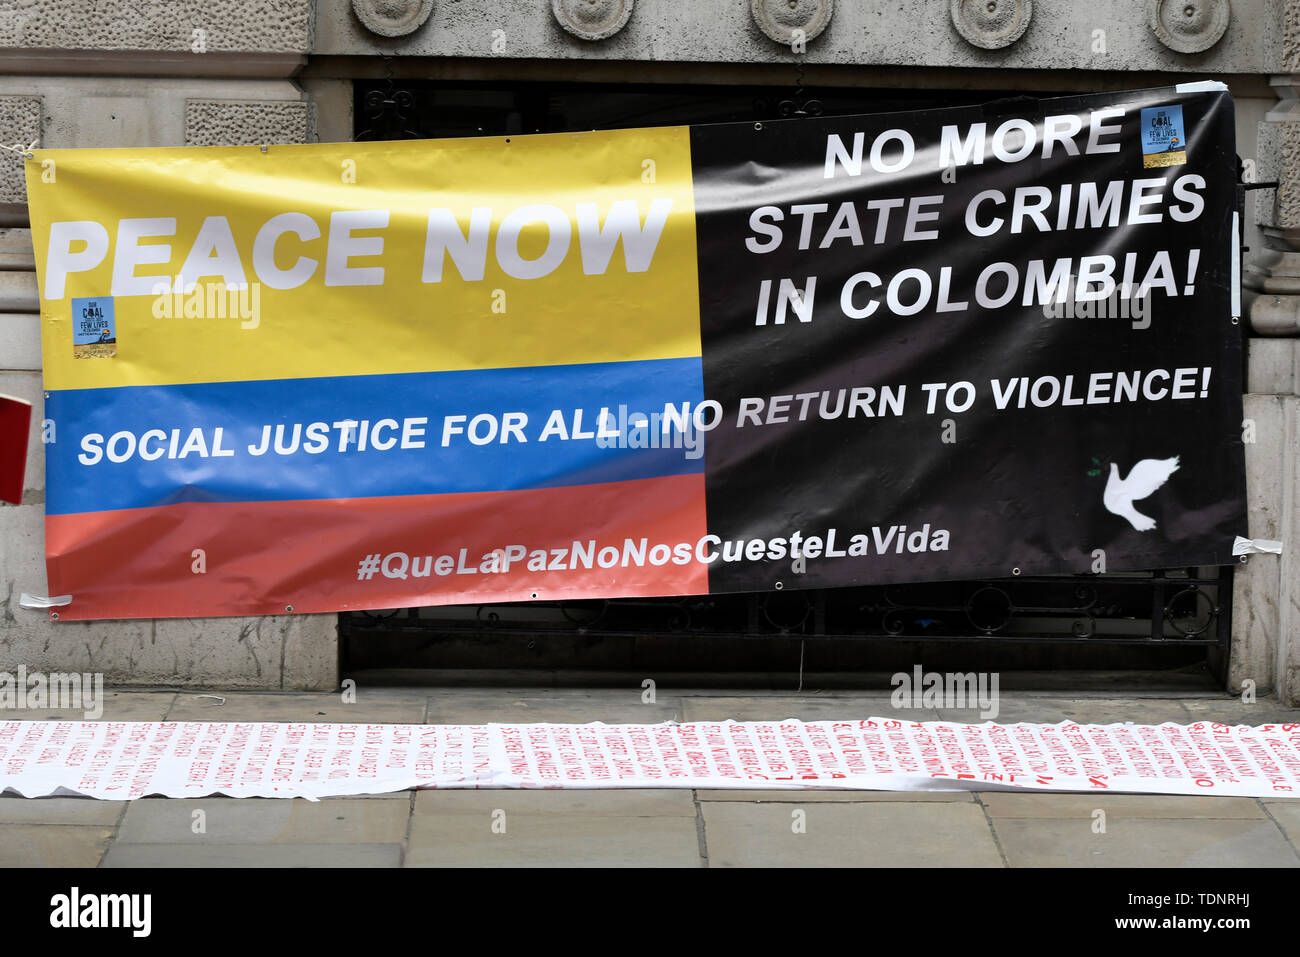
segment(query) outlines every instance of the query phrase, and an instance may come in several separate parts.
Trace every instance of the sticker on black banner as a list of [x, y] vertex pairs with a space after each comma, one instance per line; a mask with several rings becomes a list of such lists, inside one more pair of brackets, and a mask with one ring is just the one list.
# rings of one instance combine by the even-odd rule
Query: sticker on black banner
[[1144, 169], [1186, 164], [1187, 159], [1182, 110], [1182, 106], [1174, 105], [1142, 109], [1141, 113], [1143, 162]]

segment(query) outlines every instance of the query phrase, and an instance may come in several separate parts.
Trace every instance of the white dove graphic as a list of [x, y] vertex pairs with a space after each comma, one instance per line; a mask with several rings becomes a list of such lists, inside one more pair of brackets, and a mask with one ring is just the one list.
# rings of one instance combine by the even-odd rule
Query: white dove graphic
[[1108, 481], [1103, 494], [1103, 504], [1107, 510], [1127, 520], [1138, 531], [1146, 531], [1156, 528], [1155, 520], [1137, 511], [1132, 503], [1146, 498], [1165, 484], [1171, 474], [1179, 469], [1179, 456], [1166, 459], [1143, 459], [1135, 464], [1126, 478], [1121, 479], [1117, 465], [1112, 462]]

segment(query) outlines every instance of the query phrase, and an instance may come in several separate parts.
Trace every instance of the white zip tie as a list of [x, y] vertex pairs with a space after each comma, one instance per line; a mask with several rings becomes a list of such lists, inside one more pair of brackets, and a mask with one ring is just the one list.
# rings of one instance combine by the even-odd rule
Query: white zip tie
[[34, 159], [34, 150], [39, 144], [39, 140], [34, 140], [31, 144], [24, 146], [20, 144], [9, 145], [0, 143], [0, 150], [4, 150], [10, 152], [28, 159]]
[[1238, 536], [1234, 539], [1232, 550], [1233, 556], [1268, 553], [1281, 554], [1283, 550], [1283, 542], [1274, 540], [1258, 539], [1249, 539]]
[[1229, 239], [1231, 244], [1230, 253], [1230, 314], [1236, 322], [1242, 314], [1240, 286], [1241, 252], [1241, 238], [1239, 214], [1235, 209], [1232, 214], [1232, 220], [1231, 233]]
[[65, 606], [72, 602], [73, 596], [67, 595], [50, 597], [30, 595], [26, 593], [20, 593], [19, 607], [30, 609], [40, 609]]

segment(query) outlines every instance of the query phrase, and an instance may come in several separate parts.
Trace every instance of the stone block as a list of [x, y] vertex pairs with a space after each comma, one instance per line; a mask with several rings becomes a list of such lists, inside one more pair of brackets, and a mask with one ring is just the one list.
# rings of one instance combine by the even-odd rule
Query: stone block
[[314, 140], [312, 105], [306, 102], [234, 101], [191, 99], [185, 103], [185, 146], [229, 146], [304, 143]]
[[[27, 146], [40, 143], [42, 126], [41, 117], [42, 103], [40, 97], [28, 96], [0, 95], [0, 144], [8, 146]], [[26, 203], [24, 158], [8, 150], [0, 150], [0, 205]], [[0, 15], [0, 24], [5, 19]]]
[[[1003, 864], [982, 808], [972, 803], [948, 802], [906, 803], [810, 803], [805, 807], [783, 803], [746, 804], [711, 802], [701, 804], [709, 867], [999, 867]], [[797, 810], [803, 814], [802, 823], [795, 818]], [[803, 832], [794, 830], [800, 822]]]

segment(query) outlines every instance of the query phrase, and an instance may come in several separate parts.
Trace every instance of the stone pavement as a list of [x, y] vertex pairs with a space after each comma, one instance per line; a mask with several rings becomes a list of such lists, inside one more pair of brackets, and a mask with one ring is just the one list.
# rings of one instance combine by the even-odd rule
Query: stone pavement
[[[518, 791], [514, 790], [410, 792], [309, 802], [301, 799], [145, 799], [121, 803], [79, 798], [0, 798], [0, 866], [128, 867], [133, 866], [606, 866], [733, 867], [737, 866], [1218, 867], [1300, 866], [1300, 800], [1180, 796], [1015, 793], [773, 792], [680, 790]], [[355, 704], [343, 704], [338, 693], [231, 693], [215, 698], [188, 691], [106, 691], [103, 720], [292, 721], [473, 724], [494, 721], [652, 723], [667, 720], [826, 720], [894, 714], [887, 691], [773, 692], [659, 689], [655, 703], [643, 703], [639, 684], [623, 689], [468, 688], [360, 688]], [[1250, 704], [1216, 693], [1002, 692], [998, 721], [1184, 723], [1205, 720], [1250, 724], [1300, 720], [1300, 710], [1287, 710], [1266, 698]], [[939, 709], [901, 712], [920, 720], [980, 720], [974, 711]], [[0, 714], [0, 718], [82, 720], [81, 714], [30, 710]]]

